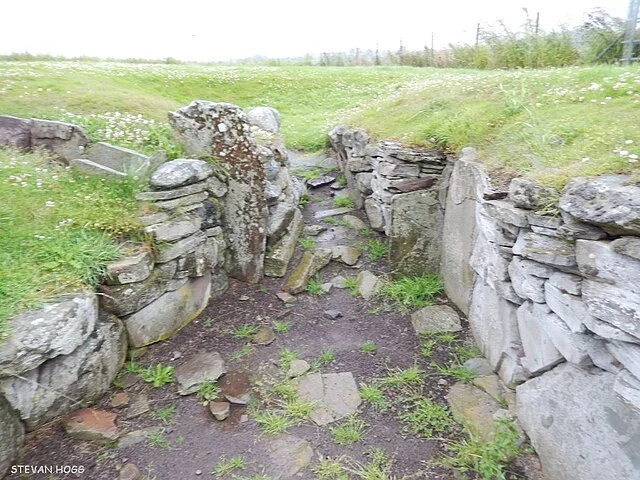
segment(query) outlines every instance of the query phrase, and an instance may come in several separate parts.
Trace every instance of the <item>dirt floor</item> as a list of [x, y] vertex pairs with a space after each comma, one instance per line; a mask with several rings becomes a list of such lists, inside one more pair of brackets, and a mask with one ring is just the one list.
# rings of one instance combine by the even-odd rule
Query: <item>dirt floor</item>
[[[217, 351], [226, 362], [228, 377], [250, 382], [252, 402], [249, 406], [232, 405], [230, 418], [220, 422], [213, 418], [205, 401], [196, 395], [180, 396], [174, 383], [156, 389], [125, 370], [113, 387], [98, 403], [97, 407], [118, 413], [117, 426], [121, 433], [142, 431], [142, 441], [132, 446], [119, 448], [116, 442], [104, 445], [70, 438], [63, 430], [61, 422], [55, 422], [28, 435], [21, 463], [34, 465], [71, 464], [85, 466], [83, 475], [14, 475], [7, 478], [64, 478], [117, 479], [123, 466], [134, 463], [147, 479], [167, 480], [210, 477], [218, 467], [219, 478], [269, 479], [269, 457], [274, 437], [265, 433], [252, 417], [251, 408], [264, 408], [269, 383], [283, 374], [277, 363], [284, 348], [311, 362], [330, 350], [336, 358], [326, 364], [316, 361], [316, 367], [322, 373], [351, 372], [358, 384], [371, 384], [395, 371], [417, 365], [423, 373], [423, 382], [408, 391], [390, 388], [385, 391], [386, 408], [381, 409], [363, 401], [356, 417], [364, 422], [363, 438], [350, 445], [338, 445], [331, 436], [331, 425], [320, 428], [307, 419], [287, 430], [288, 434], [306, 440], [313, 451], [311, 463], [296, 474], [294, 478], [347, 478], [322, 473], [318, 466], [321, 459], [339, 459], [350, 478], [380, 478], [356, 473], [382, 456], [390, 478], [414, 478], [447, 479], [476, 478], [471, 474], [454, 471], [431, 462], [445, 453], [444, 444], [463, 438], [460, 428], [453, 427], [431, 439], [419, 437], [407, 430], [412, 426], [398, 419], [408, 409], [407, 396], [421, 394], [444, 406], [446, 393], [454, 381], [438, 373], [431, 363], [448, 361], [448, 352], [437, 348], [429, 359], [420, 354], [420, 340], [413, 331], [409, 313], [377, 300], [367, 302], [343, 289], [333, 288], [327, 295], [298, 294], [293, 305], [286, 305], [277, 296], [285, 279], [267, 278], [256, 286], [232, 281], [228, 292], [212, 302], [198, 318], [168, 341], [153, 345], [135, 362], [142, 366], [158, 364], [178, 366], [196, 352]], [[311, 191], [304, 211], [305, 225], [321, 224], [329, 228], [317, 238], [316, 246], [363, 245], [367, 239], [349, 228], [313, 219], [314, 211], [332, 208], [332, 188], [325, 186]], [[379, 275], [388, 275], [388, 267], [384, 259], [372, 263], [365, 253], [354, 268], [333, 261], [320, 272], [325, 282], [336, 276], [355, 277], [362, 268]], [[124, 408], [114, 408], [111, 404], [114, 395], [125, 390], [131, 398], [140, 393], [148, 399], [150, 411], [134, 418], [126, 419]], [[246, 338], [238, 338], [238, 326], [247, 325], [273, 327], [275, 321], [280, 328], [270, 345], [256, 345]], [[241, 457], [244, 466], [224, 474], [222, 467], [235, 457]], [[455, 335], [461, 344], [470, 343], [467, 325], [463, 318], [464, 331]], [[343, 316], [332, 321], [324, 316], [325, 310], [339, 310]], [[521, 468], [514, 466], [509, 478], [526, 478]], [[363, 343], [375, 342], [375, 352], [363, 352]], [[436, 301], [446, 303], [447, 299], [443, 296]], [[302, 254], [298, 251], [292, 267]], [[358, 216], [366, 221], [362, 213], [354, 212]], [[384, 240], [378, 233], [372, 237]]]

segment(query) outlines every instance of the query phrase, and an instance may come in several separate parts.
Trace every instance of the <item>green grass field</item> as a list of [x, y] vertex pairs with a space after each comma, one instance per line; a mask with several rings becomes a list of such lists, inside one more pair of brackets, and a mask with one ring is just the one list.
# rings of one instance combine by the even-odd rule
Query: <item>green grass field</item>
[[[224, 66], [66, 62], [0, 62], [0, 114], [71, 121], [84, 126], [92, 141], [106, 141], [150, 153], [162, 147], [173, 157], [181, 155], [166, 123], [167, 112], [197, 99], [235, 103], [242, 107], [269, 105], [282, 113], [282, 133], [289, 148], [311, 151], [326, 149], [328, 130], [340, 123], [365, 128], [375, 139], [396, 139], [408, 144], [437, 146], [454, 153], [466, 146], [475, 146], [489, 170], [501, 176], [523, 175], [547, 185], [562, 187], [570, 177], [617, 172], [637, 174], [640, 151], [640, 69], [605, 66], [535, 70], [483, 71], [396, 67], [232, 67]], [[48, 168], [40, 157], [0, 151], [0, 319], [0, 333], [3, 319], [65, 289], [94, 285], [105, 262], [117, 255], [114, 238], [138, 232], [133, 194], [137, 186], [109, 184], [72, 175], [68, 170]]]

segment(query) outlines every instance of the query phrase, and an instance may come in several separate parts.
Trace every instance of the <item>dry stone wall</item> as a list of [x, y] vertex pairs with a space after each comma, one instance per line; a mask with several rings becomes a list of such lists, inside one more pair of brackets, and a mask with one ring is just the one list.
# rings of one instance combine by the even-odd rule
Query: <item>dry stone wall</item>
[[138, 348], [167, 338], [190, 322], [214, 299], [228, 289], [228, 276], [252, 282], [261, 280], [263, 274], [283, 277], [302, 228], [302, 216], [297, 204], [306, 187], [289, 175], [287, 154], [279, 134], [279, 112], [263, 106], [244, 112], [234, 105], [197, 101], [170, 115], [170, 120], [187, 153], [195, 157], [167, 161], [163, 151], [151, 156], [100, 142], [85, 149], [86, 136], [80, 127], [58, 122], [0, 117], [0, 145], [28, 149], [45, 146], [60, 160], [87, 174], [123, 178], [129, 176], [148, 179], [149, 190], [137, 194], [137, 200], [147, 206], [140, 222], [155, 247], [123, 244], [124, 258], [108, 265], [99, 291], [74, 293], [10, 320], [10, 336], [0, 344], [0, 478], [15, 459], [26, 433], [59, 416], [94, 401], [106, 391], [124, 362], [128, 348]]
[[365, 210], [372, 226], [390, 237], [390, 261], [401, 270], [418, 273], [439, 270], [448, 296], [468, 317], [473, 334], [491, 367], [516, 394], [517, 416], [540, 456], [546, 476], [555, 480], [618, 479], [640, 479], [640, 264], [640, 187], [634, 179], [620, 175], [573, 179], [561, 193], [518, 178], [504, 190], [494, 188], [471, 148], [464, 149], [461, 158], [447, 162], [444, 156], [387, 142], [372, 145], [366, 132], [337, 126], [329, 135], [354, 201]]
[[407, 273], [434, 272], [439, 271], [440, 247], [444, 214], [444, 205], [441, 191], [445, 187], [447, 175], [442, 175], [447, 165], [447, 158], [442, 152], [417, 148], [407, 148], [395, 142], [371, 143], [368, 135], [361, 129], [351, 130], [344, 126], [338, 126], [329, 133], [329, 139], [337, 155], [337, 161], [346, 179], [349, 195], [357, 206], [365, 209], [372, 228], [389, 235], [390, 263], [393, 269]]

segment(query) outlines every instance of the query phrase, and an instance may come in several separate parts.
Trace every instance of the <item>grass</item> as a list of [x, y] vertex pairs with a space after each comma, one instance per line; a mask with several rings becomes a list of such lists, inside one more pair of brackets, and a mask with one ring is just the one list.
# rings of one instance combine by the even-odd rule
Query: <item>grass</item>
[[310, 237], [305, 237], [307, 238], [299, 239], [298, 242], [303, 250], [306, 251], [312, 250], [315, 246], [315, 239]]
[[314, 296], [321, 296], [326, 294], [320, 274], [317, 274], [309, 279], [305, 288], [306, 292]]
[[388, 404], [384, 396], [383, 390], [378, 386], [374, 384], [366, 384], [362, 383], [359, 390], [362, 400], [368, 403], [378, 410], [385, 410]]
[[518, 442], [518, 432], [511, 422], [503, 420], [497, 421], [491, 439], [487, 441], [474, 437], [447, 445], [448, 455], [442, 458], [437, 462], [461, 472], [476, 472], [482, 480], [507, 480], [505, 468], [507, 464], [519, 451]]
[[342, 446], [350, 445], [362, 440], [364, 437], [364, 430], [366, 426], [365, 422], [352, 415], [338, 425], [330, 429], [331, 435], [335, 443]]
[[417, 397], [405, 403], [405, 411], [399, 415], [399, 419], [404, 425], [403, 432], [409, 434], [422, 438], [430, 438], [437, 434], [443, 434], [451, 430], [454, 426], [454, 422], [447, 409], [428, 398], [424, 397]]
[[217, 477], [221, 477], [235, 471], [245, 469], [245, 462], [244, 457], [240, 456], [236, 456], [229, 459], [223, 456], [220, 461], [215, 467], [211, 474]]
[[138, 372], [143, 381], [152, 384], [153, 388], [157, 388], [173, 383], [173, 377], [174, 367], [170, 365], [155, 364], [155, 366], [151, 366]]
[[218, 397], [220, 393], [220, 388], [216, 382], [210, 381], [204, 381], [200, 386], [196, 394], [198, 399], [204, 403], [211, 401]]
[[50, 162], [45, 155], [18, 153], [12, 150], [0, 149], [0, 271], [0, 341], [7, 332], [7, 320], [22, 311], [33, 308], [63, 293], [95, 288], [99, 282], [106, 264], [120, 257], [121, 253], [115, 238], [121, 236], [142, 238], [137, 217], [140, 212], [133, 198], [139, 186], [131, 182], [114, 182], [77, 175], [61, 166]]
[[379, 260], [387, 255], [389, 250], [387, 242], [383, 240], [375, 239], [368, 239], [365, 245], [365, 250], [370, 261], [374, 262]]
[[401, 276], [394, 280], [385, 282], [382, 288], [382, 294], [389, 300], [393, 302], [402, 309], [422, 308], [433, 304], [436, 296], [443, 291], [443, 286], [439, 277], [435, 275], [425, 275], [421, 276]]
[[260, 327], [257, 325], [248, 324], [244, 324], [237, 327], [232, 331], [232, 337], [243, 339], [247, 339], [259, 331]]
[[289, 321], [273, 321], [272, 323], [272, 327], [275, 333], [284, 333], [288, 332], [291, 328], [291, 322]]
[[371, 355], [375, 354], [377, 350], [377, 345], [374, 343], [376, 342], [368, 341], [360, 345], [360, 348], [361, 352]]
[[283, 371], [288, 371], [293, 361], [299, 359], [299, 354], [291, 349], [284, 348], [279, 351], [279, 358], [278, 365]]
[[422, 372], [417, 365], [414, 365], [405, 369], [397, 368], [390, 370], [388, 375], [384, 377], [380, 380], [380, 384], [382, 387], [395, 388], [401, 388], [418, 385], [422, 384], [424, 380]]
[[253, 354], [254, 353], [254, 349], [255, 348], [250, 345], [246, 345], [240, 349], [236, 351], [230, 356], [229, 360], [233, 362], [249, 356]]
[[358, 295], [357, 284], [357, 278], [355, 277], [350, 277], [346, 278], [344, 283], [345, 287], [350, 295], [354, 297]]
[[168, 406], [161, 408], [157, 409], [152, 412], [152, 416], [153, 418], [161, 421], [166, 424], [174, 423], [173, 418], [176, 410], [176, 406]]
[[169, 449], [171, 448], [171, 444], [167, 440], [164, 431], [153, 431], [147, 433], [147, 442], [150, 446], [155, 447]]
[[352, 199], [347, 196], [343, 195], [339, 195], [333, 198], [333, 205], [336, 207], [340, 207], [355, 208], [355, 204]]
[[295, 419], [283, 413], [270, 410], [260, 410], [256, 411], [253, 411], [251, 415], [252, 419], [261, 427], [264, 433], [274, 435], [283, 433], [298, 423]]

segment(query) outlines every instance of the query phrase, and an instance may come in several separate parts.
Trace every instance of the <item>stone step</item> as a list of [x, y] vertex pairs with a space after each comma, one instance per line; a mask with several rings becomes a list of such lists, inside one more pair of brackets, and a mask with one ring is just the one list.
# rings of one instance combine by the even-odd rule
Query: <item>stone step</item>
[[86, 159], [74, 159], [70, 161], [70, 166], [75, 170], [92, 175], [96, 175], [104, 177], [126, 178], [128, 174]]

